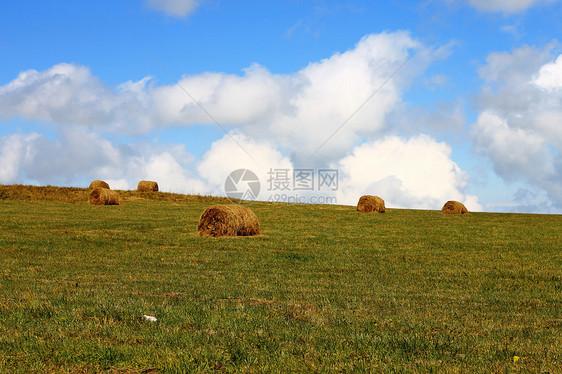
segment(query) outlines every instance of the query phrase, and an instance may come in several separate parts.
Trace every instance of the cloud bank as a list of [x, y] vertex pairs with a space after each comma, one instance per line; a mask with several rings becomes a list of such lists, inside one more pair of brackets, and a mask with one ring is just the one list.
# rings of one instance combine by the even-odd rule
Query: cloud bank
[[157, 146], [143, 143], [123, 144], [114, 144], [96, 134], [79, 129], [65, 129], [54, 141], [38, 133], [8, 135], [0, 138], [0, 156], [2, 163], [0, 170], [0, 184], [26, 183], [30, 184], [87, 186], [92, 179], [105, 179], [113, 189], [136, 189], [137, 182], [144, 179], [156, 179], [164, 187], [162, 191], [189, 193], [211, 193], [207, 186], [191, 172], [194, 161], [193, 156], [188, 153], [183, 145], [162, 144]]
[[[139, 179], [156, 179], [164, 191], [224, 195], [224, 182], [229, 173], [238, 168], [252, 169], [266, 185], [270, 169], [335, 167], [341, 171], [340, 189], [337, 193], [339, 203], [354, 204], [363, 193], [387, 195], [390, 204], [399, 207], [439, 209], [445, 200], [460, 199], [472, 209], [479, 209], [477, 199], [464, 193], [469, 176], [452, 161], [450, 146], [427, 135], [418, 135], [420, 128], [407, 129], [408, 138], [395, 137], [406, 128], [394, 125], [390, 118], [398, 113], [405, 116], [403, 94], [431, 63], [446, 56], [451, 46], [431, 48], [412, 38], [407, 31], [367, 35], [351, 49], [310, 64], [291, 74], [275, 74], [259, 64], [253, 64], [240, 75], [207, 72], [180, 77], [179, 84], [158, 85], [148, 77], [136, 82], [129, 81], [116, 86], [107, 86], [86, 67], [62, 63], [44, 71], [27, 70], [0, 89], [0, 116], [5, 119], [49, 122], [56, 128], [57, 138], [52, 140], [39, 133], [7, 135], [0, 139], [0, 151], [7, 164], [0, 174], [0, 183], [20, 183], [24, 181], [40, 184], [87, 185], [91, 179], [105, 178], [117, 188], [134, 188]], [[213, 143], [200, 159], [195, 159], [183, 144], [143, 143], [138, 135], [157, 135], [161, 129], [170, 127], [215, 126], [216, 120], [230, 133]], [[128, 144], [122, 144], [103, 134], [125, 135], [133, 140]], [[339, 131], [325, 143], [339, 126]]]
[[[85, 67], [62, 63], [42, 72], [31, 70], [20, 73], [16, 79], [0, 88], [0, 112], [3, 118], [20, 118], [72, 125], [82, 125], [108, 132], [127, 134], [143, 134], [174, 125], [185, 126], [204, 124], [215, 125], [215, 120], [227, 128], [236, 128], [263, 138], [274, 139], [281, 148], [289, 148], [298, 157], [309, 157], [326, 139], [327, 135], [349, 119], [348, 124], [339, 131], [336, 140], [328, 142], [317, 154], [318, 158], [340, 157], [362, 138], [380, 134], [385, 126], [385, 118], [397, 105], [413, 77], [419, 75], [430, 62], [440, 57], [444, 50], [434, 50], [424, 47], [406, 32], [396, 32], [365, 36], [353, 49], [312, 64], [290, 75], [273, 74], [264, 67], [254, 63], [240, 75], [211, 73], [183, 76], [177, 84], [155, 86], [148, 77], [136, 82], [129, 81], [115, 87], [106, 86]], [[410, 54], [415, 54], [412, 60], [396, 75], [389, 79]], [[353, 113], [364, 103], [360, 110], [350, 119]]]
[[538, 191], [544, 191], [549, 199], [548, 203], [557, 208], [562, 207], [562, 128], [560, 124], [562, 120], [562, 86], [560, 78], [562, 74], [562, 57], [551, 55], [552, 46], [542, 49], [527, 47], [516, 49], [510, 53], [493, 53], [488, 56], [487, 62], [480, 70], [480, 75], [485, 83], [477, 98], [481, 111], [471, 130], [471, 136], [476, 150], [490, 160], [497, 175], [509, 181], [522, 181], [532, 186]]
[[349, 204], [354, 204], [360, 195], [370, 194], [374, 191], [383, 196], [388, 206], [399, 208], [440, 209], [444, 202], [451, 200], [463, 201], [469, 210], [477, 211], [481, 210], [477, 197], [462, 193], [469, 180], [468, 174], [460, 169], [458, 165], [451, 160], [451, 148], [443, 142], [438, 142], [429, 136], [423, 134], [407, 139], [393, 136], [365, 143], [355, 148], [352, 154], [342, 159], [338, 164], [338, 168], [342, 174], [342, 188], [338, 194], [340, 201]]

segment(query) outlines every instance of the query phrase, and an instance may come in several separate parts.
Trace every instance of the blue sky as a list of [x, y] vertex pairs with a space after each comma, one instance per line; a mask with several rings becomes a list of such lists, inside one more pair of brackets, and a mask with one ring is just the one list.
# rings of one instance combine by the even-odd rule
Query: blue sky
[[399, 1], [296, 1], [140, 0], [105, 2], [20, 1], [3, 4], [0, 16], [0, 184], [87, 186], [92, 179], [106, 179], [113, 188], [134, 189], [140, 179], [157, 180], [163, 191], [224, 195], [224, 182], [231, 171], [241, 168], [253, 169], [263, 183], [259, 200], [304, 192], [266, 190], [272, 170], [338, 169], [338, 190], [305, 192], [307, 199], [327, 194], [340, 204], [354, 204], [363, 193], [382, 196], [389, 207], [438, 209], [449, 199], [462, 200], [470, 210], [545, 213], [562, 213], [562, 61], [559, 37], [562, 33], [562, 2], [555, 0], [430, 0], [417, 2]]

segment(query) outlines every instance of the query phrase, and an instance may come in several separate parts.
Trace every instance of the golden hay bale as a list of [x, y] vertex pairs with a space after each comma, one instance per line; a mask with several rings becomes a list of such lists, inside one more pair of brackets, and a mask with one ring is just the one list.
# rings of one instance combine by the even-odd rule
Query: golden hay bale
[[140, 181], [138, 184], [137, 191], [142, 192], [155, 192], [159, 191], [157, 182], [151, 181]]
[[89, 198], [90, 205], [119, 205], [119, 196], [117, 192], [109, 189], [103, 188], [98, 187], [93, 190], [90, 195], [90, 200]]
[[442, 208], [441, 212], [444, 214], [467, 214], [469, 213], [466, 207], [461, 203], [457, 201], [447, 201]]
[[101, 188], [110, 189], [110, 186], [105, 181], [99, 180], [95, 180], [93, 181], [92, 181], [89, 187], [89, 189]]
[[260, 234], [260, 228], [258, 218], [250, 208], [234, 204], [230, 205], [215, 205], [206, 209], [201, 216], [198, 229], [200, 236], [251, 236]]
[[385, 204], [383, 199], [377, 196], [367, 195], [363, 195], [359, 200], [357, 207], [357, 211], [362, 212], [366, 212], [385, 213]]

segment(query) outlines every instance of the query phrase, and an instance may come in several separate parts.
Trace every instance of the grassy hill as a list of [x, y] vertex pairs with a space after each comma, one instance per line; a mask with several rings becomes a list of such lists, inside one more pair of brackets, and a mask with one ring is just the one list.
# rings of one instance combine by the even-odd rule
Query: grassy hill
[[[195, 233], [200, 213], [211, 204], [226, 201], [210, 197], [121, 191], [121, 206], [89, 206], [87, 189], [48, 187], [0, 186], [0, 372], [80, 372], [145, 373], [174, 372], [454, 372], [562, 372], [562, 215], [535, 215], [476, 213], [466, 216], [446, 216], [434, 211], [388, 209], [386, 214], [362, 214], [347, 206], [269, 204], [257, 202], [248, 205], [259, 217], [263, 235], [243, 238], [202, 238]], [[155, 323], [145, 319], [143, 315], [157, 317]]]

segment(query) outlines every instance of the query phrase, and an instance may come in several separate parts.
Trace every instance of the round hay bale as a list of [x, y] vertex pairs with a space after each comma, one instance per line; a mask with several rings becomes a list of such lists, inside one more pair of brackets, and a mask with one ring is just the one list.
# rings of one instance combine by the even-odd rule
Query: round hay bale
[[457, 201], [447, 201], [442, 208], [441, 212], [444, 214], [467, 214], [469, 213], [466, 207], [461, 203]]
[[89, 186], [89, 189], [101, 188], [110, 189], [110, 187], [107, 182], [100, 180], [93, 180]]
[[140, 181], [138, 184], [137, 191], [142, 192], [155, 192], [159, 191], [157, 182], [151, 181]]
[[357, 211], [362, 212], [366, 212], [385, 213], [385, 204], [383, 199], [377, 196], [367, 195], [363, 195], [359, 200], [357, 207]]
[[248, 207], [233, 204], [231, 205], [215, 205], [208, 208], [202, 213], [198, 227], [200, 236], [211, 236], [215, 237], [222, 236], [251, 236], [260, 234], [260, 228], [258, 219], [254, 212]]
[[90, 195], [89, 201], [90, 205], [119, 205], [119, 196], [117, 192], [109, 189], [103, 188], [98, 188], [93, 189]]

